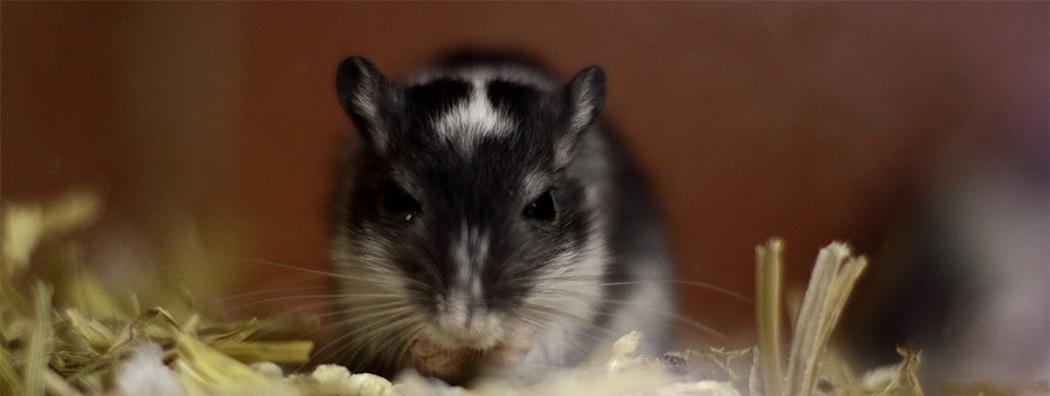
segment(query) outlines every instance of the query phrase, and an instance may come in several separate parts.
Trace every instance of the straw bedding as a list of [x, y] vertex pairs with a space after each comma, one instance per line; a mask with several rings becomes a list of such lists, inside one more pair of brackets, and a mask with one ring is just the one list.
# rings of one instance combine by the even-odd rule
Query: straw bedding
[[[3, 238], [0, 371], [0, 393], [7, 395], [558, 395], [903, 395], [922, 395], [916, 373], [919, 354], [902, 348], [901, 363], [857, 374], [827, 346], [853, 285], [868, 264], [863, 257], [853, 257], [845, 244], [833, 243], [821, 250], [806, 292], [796, 309], [785, 310], [781, 301], [781, 241], [772, 240], [756, 249], [756, 310], [759, 345], [741, 350], [677, 351], [660, 357], [636, 356], [635, 349], [643, 334], [635, 332], [623, 336], [617, 343], [597, 349], [586, 365], [549, 372], [543, 379], [526, 383], [507, 379], [484, 379], [467, 390], [408, 373], [392, 380], [365, 373], [352, 373], [337, 365], [323, 365], [301, 373], [291, 369], [307, 361], [313, 344], [296, 336], [299, 329], [314, 323], [308, 318], [272, 318], [238, 322], [212, 321], [175, 300], [169, 307], [140, 307], [134, 296], [118, 296], [105, 289], [93, 274], [75, 266], [75, 255], [41, 254], [40, 249], [72, 249], [79, 243], [74, 231], [86, 229], [98, 216], [101, 201], [93, 194], [77, 193], [47, 204], [4, 203], [3, 212]], [[35, 278], [32, 266], [62, 266], [45, 282]], [[781, 323], [787, 310], [791, 324]]]

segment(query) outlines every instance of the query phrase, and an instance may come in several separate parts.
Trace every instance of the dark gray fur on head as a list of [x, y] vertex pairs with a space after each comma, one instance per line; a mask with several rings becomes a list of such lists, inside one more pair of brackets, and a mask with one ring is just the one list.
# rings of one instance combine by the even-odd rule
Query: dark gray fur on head
[[[643, 330], [654, 354], [666, 339], [666, 318], [672, 314], [671, 262], [657, 211], [637, 170], [611, 134], [596, 120], [605, 102], [605, 74], [596, 65], [582, 70], [565, 86], [530, 62], [481, 54], [436, 64], [399, 84], [389, 81], [370, 61], [354, 56], [340, 64], [335, 82], [339, 100], [365, 143], [352, 154], [334, 195], [334, 231], [330, 244], [334, 288], [332, 338], [324, 354], [355, 369], [390, 374], [409, 367], [459, 383], [517, 358], [511, 354], [521, 352], [523, 361], [506, 370], [575, 363], [600, 340], [612, 340], [630, 330]], [[448, 365], [433, 356], [456, 358]]]

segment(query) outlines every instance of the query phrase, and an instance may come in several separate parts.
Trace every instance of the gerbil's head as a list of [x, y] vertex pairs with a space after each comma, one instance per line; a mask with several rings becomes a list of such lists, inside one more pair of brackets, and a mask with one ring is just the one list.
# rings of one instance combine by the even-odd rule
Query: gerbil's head
[[594, 122], [604, 102], [604, 74], [598, 66], [585, 69], [564, 86], [529, 65], [494, 61], [444, 65], [423, 72], [402, 85], [389, 81], [370, 61], [355, 56], [341, 63], [336, 79], [339, 100], [366, 144], [358, 167], [344, 182], [336, 203], [336, 230], [331, 242], [335, 288], [334, 306], [340, 338], [330, 348], [342, 348], [344, 362], [386, 373], [410, 367], [457, 382], [468, 378], [484, 367], [513, 365], [529, 354], [549, 353], [532, 349], [533, 341], [592, 320], [599, 300], [604, 247], [596, 236], [596, 190], [579, 169], [596, 166], [573, 160], [578, 143]]

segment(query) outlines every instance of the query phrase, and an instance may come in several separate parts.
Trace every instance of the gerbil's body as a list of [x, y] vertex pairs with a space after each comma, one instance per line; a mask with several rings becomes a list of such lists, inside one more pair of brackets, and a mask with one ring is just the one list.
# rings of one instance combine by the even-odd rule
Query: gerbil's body
[[369, 61], [354, 57], [342, 62], [337, 77], [338, 97], [363, 138], [363, 147], [352, 153], [336, 192], [334, 233], [330, 242], [334, 290], [331, 346], [325, 352], [351, 368], [390, 375], [408, 367], [458, 383], [488, 370], [523, 369], [576, 363], [599, 342], [612, 340], [631, 330], [642, 330], [648, 342], [647, 354], [661, 353], [668, 335], [667, 320], [674, 312], [670, 257], [657, 212], [635, 167], [596, 117], [604, 103], [604, 74], [597, 66], [583, 70], [566, 86], [527, 62], [477, 57], [457, 58], [422, 71], [402, 84], [391, 83]]

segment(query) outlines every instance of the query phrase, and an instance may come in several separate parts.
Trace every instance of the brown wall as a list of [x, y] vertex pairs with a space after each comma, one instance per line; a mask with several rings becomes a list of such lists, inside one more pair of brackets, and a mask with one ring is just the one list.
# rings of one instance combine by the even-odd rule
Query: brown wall
[[[151, 258], [162, 267], [184, 263], [186, 243], [194, 243], [206, 258], [219, 253], [318, 268], [324, 264], [325, 202], [336, 144], [350, 126], [333, 98], [333, 72], [339, 61], [351, 54], [365, 55], [389, 75], [399, 76], [450, 48], [471, 46], [519, 49], [543, 57], [566, 79], [585, 66], [598, 63], [607, 71], [609, 99], [604, 115], [621, 133], [652, 178], [665, 209], [684, 277], [751, 296], [753, 246], [774, 235], [788, 240], [789, 276], [802, 280], [818, 247], [836, 238], [853, 242], [862, 251], [873, 251], [896, 215], [944, 169], [967, 168], [1018, 140], [1015, 124], [1046, 126], [1048, 3], [494, 3], [2, 3], [2, 116], [2, 196], [6, 199], [40, 199], [79, 185], [103, 191], [109, 208], [102, 226], [138, 235]], [[730, 336], [748, 325], [753, 307], [717, 293], [687, 286], [683, 296], [688, 315]], [[281, 286], [288, 272], [262, 266], [231, 281], [235, 290]], [[201, 271], [229, 272], [226, 259], [209, 259]]]

